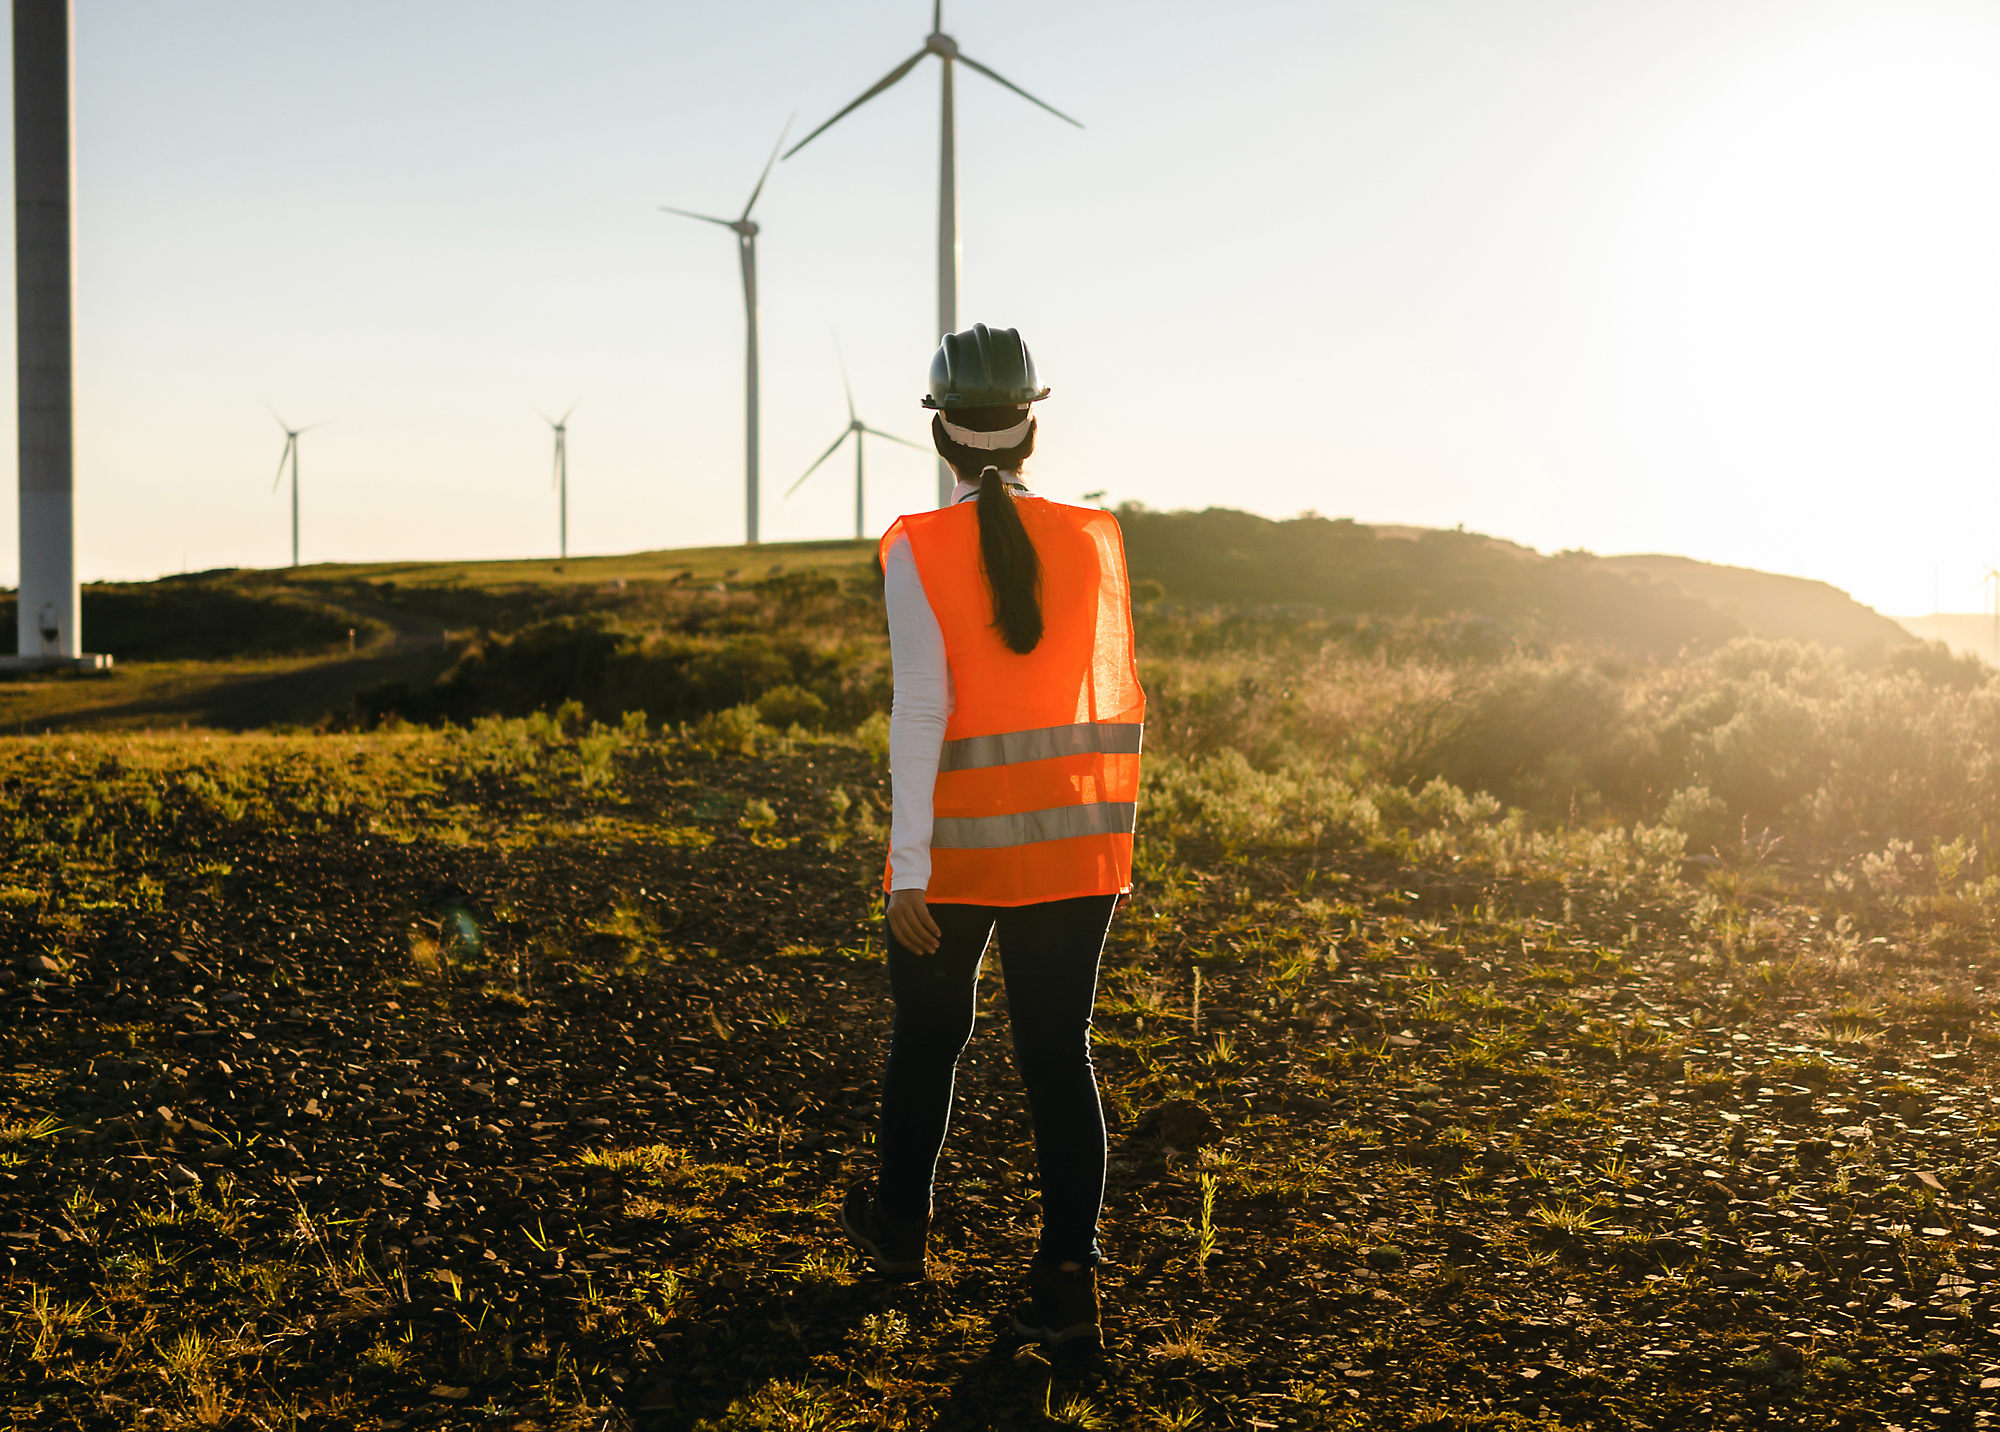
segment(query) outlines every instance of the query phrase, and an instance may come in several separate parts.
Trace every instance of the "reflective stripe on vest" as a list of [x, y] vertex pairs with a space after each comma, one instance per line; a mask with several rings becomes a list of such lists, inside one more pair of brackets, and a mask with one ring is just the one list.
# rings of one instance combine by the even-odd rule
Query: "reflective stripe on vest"
[[1140, 754], [1143, 725], [1138, 722], [1090, 722], [944, 741], [939, 768], [940, 773], [987, 768], [1080, 754]]
[[1131, 835], [1136, 830], [1136, 802], [1097, 802], [1014, 814], [984, 817], [945, 817], [933, 819], [933, 849], [993, 849], [1097, 835]]

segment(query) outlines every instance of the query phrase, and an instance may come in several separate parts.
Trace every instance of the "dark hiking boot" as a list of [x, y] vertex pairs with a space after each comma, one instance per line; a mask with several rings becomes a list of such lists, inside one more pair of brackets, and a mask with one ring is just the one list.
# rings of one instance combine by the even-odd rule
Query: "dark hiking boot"
[[897, 1220], [888, 1215], [871, 1194], [871, 1182], [865, 1181], [850, 1188], [839, 1211], [839, 1223], [847, 1238], [868, 1257], [877, 1272], [887, 1278], [915, 1281], [924, 1277], [928, 1216], [914, 1221]]
[[1030, 1266], [1028, 1300], [1015, 1311], [1012, 1321], [1017, 1334], [1032, 1338], [1049, 1347], [1072, 1346], [1102, 1347], [1096, 1268], [1087, 1266], [1071, 1272], [1062, 1272], [1057, 1262], [1044, 1262], [1039, 1256]]

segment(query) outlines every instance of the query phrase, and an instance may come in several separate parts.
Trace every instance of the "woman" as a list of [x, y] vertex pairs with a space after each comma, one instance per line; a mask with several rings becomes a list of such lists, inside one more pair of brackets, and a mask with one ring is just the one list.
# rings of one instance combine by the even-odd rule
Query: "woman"
[[997, 925], [1016, 1059], [1032, 1107], [1044, 1224], [1015, 1329], [1049, 1344], [1099, 1342], [1096, 1230], [1103, 1196], [1107, 1144], [1088, 1038], [1100, 954], [1117, 898], [1129, 890], [1144, 701], [1134, 659], [1127, 573], [1118, 523], [1107, 511], [1055, 505], [1031, 495], [1020, 471], [1036, 440], [1030, 404], [1048, 396], [1016, 331], [975, 328], [945, 337], [930, 370], [933, 442], [960, 478], [948, 507], [899, 519], [881, 541], [894, 670], [891, 848], [885, 878], [894, 1023], [882, 1094], [878, 1176], [851, 1189], [840, 1212], [841, 1227], [883, 1275], [922, 1277], [933, 1177], [949, 1119], [955, 1063], [972, 1034], [981, 957]]

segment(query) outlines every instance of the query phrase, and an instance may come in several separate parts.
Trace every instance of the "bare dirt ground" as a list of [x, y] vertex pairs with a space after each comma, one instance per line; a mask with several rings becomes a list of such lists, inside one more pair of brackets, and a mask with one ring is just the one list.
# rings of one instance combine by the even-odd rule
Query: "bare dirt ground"
[[[1355, 849], [1236, 850], [1183, 837], [1117, 920], [1101, 986], [1099, 1054], [1115, 1151], [1105, 1225], [1108, 1356], [1050, 1361], [1002, 1332], [1036, 1227], [1031, 1131], [1006, 1055], [1004, 992], [989, 979], [942, 1175], [930, 1281], [888, 1286], [860, 1272], [831, 1223], [840, 1192], [870, 1167], [875, 1079], [890, 1016], [875, 918], [884, 776], [862, 750], [801, 743], [754, 757], [541, 721], [454, 735], [9, 742], [0, 771], [16, 827], [0, 882], [9, 1085], [0, 1130], [0, 1407], [17, 1427], [1664, 1427], [1983, 1426], [2000, 1390], [2000, 1341], [1990, 1316], [2000, 1225], [1987, 936], [1917, 949], [1892, 927], [1822, 920], [1800, 872], [1688, 868], [1685, 883], [1621, 888]], [[1698, 891], [1818, 941], [1821, 965], [1716, 943], [1689, 916]]]

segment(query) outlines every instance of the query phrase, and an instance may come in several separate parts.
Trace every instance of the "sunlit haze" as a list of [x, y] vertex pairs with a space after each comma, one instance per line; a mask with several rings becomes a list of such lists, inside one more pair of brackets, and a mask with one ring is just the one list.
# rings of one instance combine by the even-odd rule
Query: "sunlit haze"
[[[955, 3], [944, 18], [966, 53], [1085, 122], [1075, 130], [974, 73], [958, 78], [963, 322], [1020, 326], [1052, 387], [1032, 477], [1049, 495], [1476, 528], [1553, 551], [1666, 552], [1826, 579], [1887, 612], [1980, 609], [1999, 466], [2000, 14], [1987, 4], [1821, 0], [1364, 0], [1296, 5]], [[736, 215], [789, 114], [814, 127], [923, 43], [927, 0], [843, 4], [195, 3], [78, 0], [79, 549], [86, 580], [287, 560], [287, 506], [270, 489], [284, 438], [266, 406], [303, 425], [304, 561], [553, 554], [557, 527], [545, 413], [577, 404], [569, 435], [573, 553], [735, 542], [742, 537], [742, 307], [733, 237], [657, 206]], [[843, 454], [788, 500], [780, 495], [846, 424], [835, 338], [845, 351], [862, 419], [916, 441], [934, 332], [938, 82], [931, 62], [776, 168], [760, 204], [766, 541], [851, 535], [853, 465]], [[931, 459], [881, 442], [869, 447], [869, 529], [929, 502]], [[14, 581], [13, 504], [0, 507], [0, 580]]]

